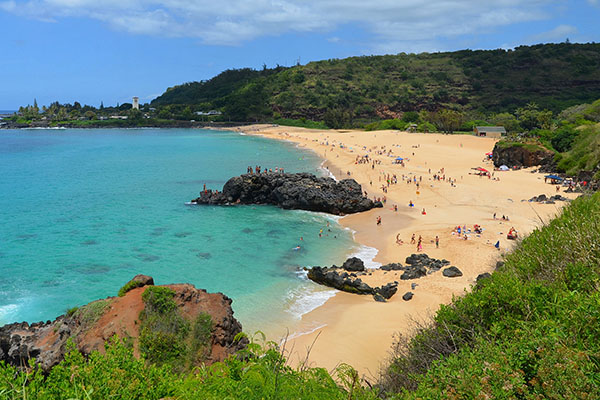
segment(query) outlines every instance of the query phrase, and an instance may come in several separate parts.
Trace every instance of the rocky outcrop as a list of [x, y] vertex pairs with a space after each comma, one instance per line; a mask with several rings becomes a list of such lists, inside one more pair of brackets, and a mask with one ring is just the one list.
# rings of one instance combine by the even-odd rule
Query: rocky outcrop
[[[133, 288], [122, 297], [115, 297], [95, 301], [59, 317], [56, 320], [29, 324], [25, 322], [6, 325], [0, 328], [0, 360], [15, 366], [27, 365], [29, 359], [34, 358], [46, 372], [64, 358], [67, 339], [72, 338], [78, 349], [86, 355], [96, 350], [104, 353], [104, 343], [115, 335], [133, 340], [134, 354], [139, 355], [138, 342], [140, 322], [139, 317], [145, 306], [141, 296], [148, 286]], [[202, 312], [211, 316], [212, 328], [210, 343], [211, 347], [206, 359], [207, 364], [223, 360], [244, 346], [245, 342], [235, 342], [234, 338], [242, 329], [241, 324], [234, 318], [231, 306], [232, 300], [221, 293], [208, 293], [189, 284], [165, 285], [175, 292], [173, 299], [177, 305], [179, 313], [188, 321], [194, 321]], [[152, 278], [147, 276], [137, 276], [143, 283], [151, 285]]]
[[402, 269], [405, 271], [400, 278], [404, 280], [418, 279], [425, 275], [430, 274], [439, 270], [443, 267], [450, 264], [449, 261], [444, 259], [440, 260], [431, 258], [425, 253], [418, 254], [413, 254], [406, 258], [405, 262], [407, 265]]
[[[369, 275], [364, 268], [364, 263], [359, 259], [354, 257], [347, 260], [341, 268], [334, 265], [331, 267], [323, 267], [317, 266], [306, 269], [308, 272], [308, 278], [319, 284], [331, 287], [346, 292], [365, 295], [370, 293], [376, 301], [384, 301], [391, 298], [397, 291], [398, 282], [394, 281], [382, 286], [376, 287], [372, 287], [363, 281], [359, 276]], [[391, 271], [404, 271], [399, 279], [404, 280], [416, 279], [431, 273], [438, 271], [443, 267], [451, 263], [446, 260], [440, 260], [431, 258], [425, 254], [413, 254], [405, 259], [406, 267], [399, 263], [391, 263], [382, 266], [378, 269], [384, 271], [384, 274]], [[411, 285], [413, 290], [417, 285]]]
[[540, 194], [529, 199], [528, 202], [535, 202], [547, 204], [553, 204], [557, 201], [569, 201], [571, 200], [558, 194], [549, 197], [544, 194]]
[[334, 266], [329, 268], [325, 267], [316, 266], [308, 269], [308, 278], [317, 283], [337, 289], [346, 292], [365, 295], [366, 294], [374, 294], [374, 288], [365, 283], [359, 278], [355, 274], [351, 275], [346, 271], [340, 268]]
[[308, 173], [262, 173], [258, 174], [247, 174], [231, 178], [224, 186], [221, 192], [209, 190], [202, 191], [199, 197], [191, 201], [192, 204], [215, 205], [250, 204], [266, 204], [275, 205], [285, 209], [297, 209], [329, 213], [339, 215], [355, 213], [369, 210], [376, 207], [382, 207], [381, 202], [375, 202], [363, 196], [362, 188], [354, 179], [347, 179], [337, 182], [331, 178], [320, 178]]
[[511, 167], [528, 167], [540, 165], [545, 166], [553, 165], [554, 153], [539, 147], [535, 147], [535, 151], [532, 147], [522, 145], [519, 143], [507, 146], [501, 142], [497, 142], [493, 150], [493, 159], [495, 168], [504, 165]]
[[308, 273], [308, 278], [317, 283], [343, 291], [356, 294], [367, 295], [373, 295], [375, 300], [384, 302], [395, 294], [397, 290], [397, 282], [391, 282], [380, 287], [373, 288], [361, 280], [356, 273], [363, 274], [365, 270], [363, 261], [355, 256], [346, 260], [341, 267], [333, 266], [328, 268], [317, 266], [307, 269]]
[[360, 258], [354, 257], [350, 257], [352, 258], [348, 258], [343, 264], [341, 268], [347, 271], [357, 272], [361, 272], [365, 270], [364, 263]]

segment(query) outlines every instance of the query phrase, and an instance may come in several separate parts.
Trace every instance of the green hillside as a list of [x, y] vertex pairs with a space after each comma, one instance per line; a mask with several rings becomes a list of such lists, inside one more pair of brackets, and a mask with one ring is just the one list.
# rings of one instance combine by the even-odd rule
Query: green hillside
[[532, 102], [541, 108], [557, 112], [573, 105], [590, 102], [600, 98], [600, 44], [577, 44], [564, 43], [519, 47], [514, 50], [459, 51], [455, 52], [353, 57], [312, 62], [307, 65], [258, 71], [247, 69], [226, 71], [208, 81], [188, 83], [171, 88], [151, 103], [155, 107], [190, 105], [195, 110], [219, 109], [225, 113], [225, 118], [238, 121], [263, 121], [281, 117], [325, 121], [329, 118], [343, 118], [349, 121], [367, 121], [396, 118], [406, 111], [453, 109], [463, 111], [477, 111], [487, 115], [498, 112], [511, 112]]

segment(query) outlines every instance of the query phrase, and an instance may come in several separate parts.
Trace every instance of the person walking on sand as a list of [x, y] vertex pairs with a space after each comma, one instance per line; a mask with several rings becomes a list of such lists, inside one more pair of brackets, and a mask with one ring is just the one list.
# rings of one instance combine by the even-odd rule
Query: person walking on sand
[[436, 248], [439, 248], [439, 236], [436, 235], [435, 240]]
[[415, 234], [413, 233], [411, 238], [411, 242], [409, 243], [414, 244], [416, 243], [415, 240]]
[[381, 221], [381, 216], [378, 216], [376, 220], [378, 226], [381, 225], [382, 219]]
[[420, 235], [419, 238], [417, 245], [417, 252], [423, 251], [422, 250], [422, 238]]

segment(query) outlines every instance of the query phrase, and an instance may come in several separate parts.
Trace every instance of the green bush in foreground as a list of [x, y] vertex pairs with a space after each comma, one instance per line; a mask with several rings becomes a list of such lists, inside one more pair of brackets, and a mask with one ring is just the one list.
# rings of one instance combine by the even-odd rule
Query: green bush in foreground
[[359, 400], [377, 399], [374, 394], [362, 388], [358, 383], [358, 373], [347, 366], [341, 366], [335, 371], [338, 384], [326, 370], [319, 368], [304, 368], [294, 369], [285, 365], [285, 360], [274, 344], [260, 345], [252, 342], [241, 358], [230, 357], [223, 362], [200, 368], [185, 374], [176, 374], [167, 366], [159, 366], [134, 357], [132, 349], [114, 337], [106, 346], [106, 354], [92, 353], [87, 360], [72, 346], [64, 361], [54, 368], [46, 378], [32, 362], [30, 370], [24, 372], [0, 363], [0, 399], [86, 399], [90, 400], [121, 399], [224, 399], [352, 399]]

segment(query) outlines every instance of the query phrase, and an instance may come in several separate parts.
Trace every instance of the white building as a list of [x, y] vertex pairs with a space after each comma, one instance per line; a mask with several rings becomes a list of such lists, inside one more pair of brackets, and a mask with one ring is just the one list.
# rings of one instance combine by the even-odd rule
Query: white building
[[132, 109], [134, 109], [139, 110], [139, 97], [135, 96], [133, 98], [132, 105]]

